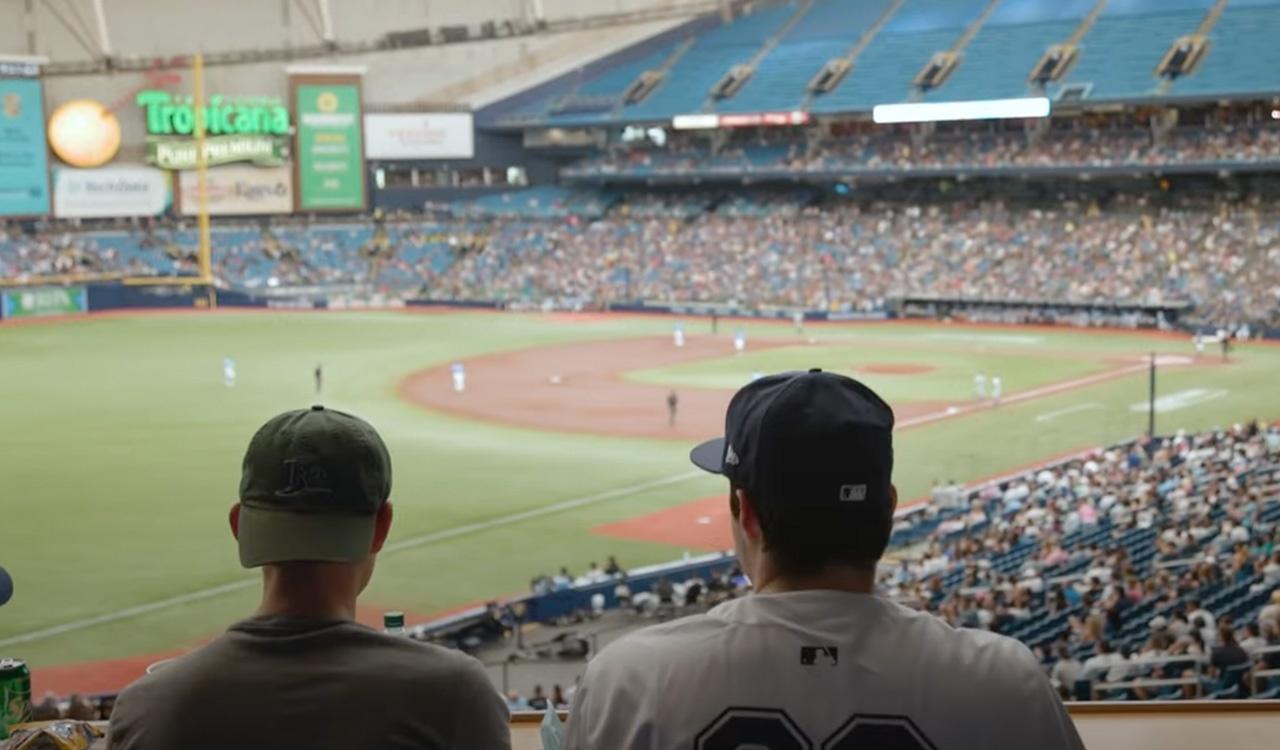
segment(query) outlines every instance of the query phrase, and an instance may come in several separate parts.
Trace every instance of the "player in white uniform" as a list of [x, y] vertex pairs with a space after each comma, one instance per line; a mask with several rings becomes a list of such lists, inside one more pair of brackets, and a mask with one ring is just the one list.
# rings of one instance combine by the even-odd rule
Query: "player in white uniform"
[[740, 355], [745, 351], [746, 341], [746, 335], [743, 329], [740, 328], [735, 331], [733, 344], [734, 346], [735, 353]]
[[224, 385], [229, 388], [235, 386], [237, 377], [235, 360], [228, 356], [224, 358], [223, 365]]
[[1002, 393], [1002, 379], [998, 376], [992, 376], [991, 381], [992, 406], [996, 406], [1000, 405]]
[[897, 495], [891, 483], [893, 413], [870, 389], [846, 377], [815, 371], [765, 377], [739, 390], [728, 408], [726, 437], [698, 446], [691, 456], [696, 465], [729, 477], [732, 530], [739, 559], [757, 593], [716, 606], [712, 611], [637, 631], [607, 647], [589, 663], [568, 721], [566, 750], [788, 750], [806, 748], [830, 750], [953, 750], [998, 749], [1076, 750], [1083, 747], [1069, 716], [1033, 654], [1017, 641], [985, 631], [953, 628], [941, 620], [873, 595], [875, 568], [889, 538]]
[[461, 362], [454, 362], [451, 366], [452, 385], [455, 392], [461, 392], [465, 391], [466, 383], [466, 379], [465, 368]]
[[677, 322], [673, 329], [673, 342], [675, 347], [679, 348], [685, 346], [685, 336], [683, 324], [682, 322]]
[[977, 398], [981, 400], [986, 398], [986, 377], [984, 373], [980, 372], [974, 375], [974, 385]]

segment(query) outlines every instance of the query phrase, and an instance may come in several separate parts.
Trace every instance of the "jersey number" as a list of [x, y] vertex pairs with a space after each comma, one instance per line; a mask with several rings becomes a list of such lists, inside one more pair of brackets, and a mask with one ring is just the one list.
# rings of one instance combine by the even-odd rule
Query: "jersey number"
[[734, 707], [723, 711], [695, 740], [695, 750], [935, 750], [934, 746], [907, 717], [869, 714], [855, 714], [819, 745], [815, 746], [794, 721], [781, 709]]

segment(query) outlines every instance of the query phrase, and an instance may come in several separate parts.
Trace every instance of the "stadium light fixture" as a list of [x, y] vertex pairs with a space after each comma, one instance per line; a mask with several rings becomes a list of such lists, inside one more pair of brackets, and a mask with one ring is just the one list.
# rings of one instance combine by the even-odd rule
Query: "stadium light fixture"
[[1042, 118], [1049, 116], [1051, 109], [1050, 99], [1044, 97], [948, 102], [920, 102], [876, 105], [873, 109], [873, 122], [880, 124], [973, 120]]

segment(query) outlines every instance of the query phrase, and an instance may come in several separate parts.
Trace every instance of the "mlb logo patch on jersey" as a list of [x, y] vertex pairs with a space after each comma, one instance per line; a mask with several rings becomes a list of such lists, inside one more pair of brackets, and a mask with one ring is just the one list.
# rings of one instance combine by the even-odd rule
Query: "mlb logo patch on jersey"
[[817, 664], [826, 664], [830, 666], [836, 666], [838, 663], [838, 647], [832, 646], [802, 646], [800, 654], [800, 662], [802, 666], [813, 666]]

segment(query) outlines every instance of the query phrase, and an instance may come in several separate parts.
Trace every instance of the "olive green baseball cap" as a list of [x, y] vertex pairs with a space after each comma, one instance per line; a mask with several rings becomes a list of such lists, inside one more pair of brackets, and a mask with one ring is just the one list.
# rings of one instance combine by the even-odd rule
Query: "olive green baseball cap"
[[247, 568], [288, 561], [360, 562], [369, 556], [378, 511], [391, 495], [391, 464], [388, 450], [375, 429], [357, 416], [317, 405], [307, 409], [285, 412], [271, 419], [254, 434], [244, 456], [239, 494], [241, 504], [238, 539], [241, 564]]

